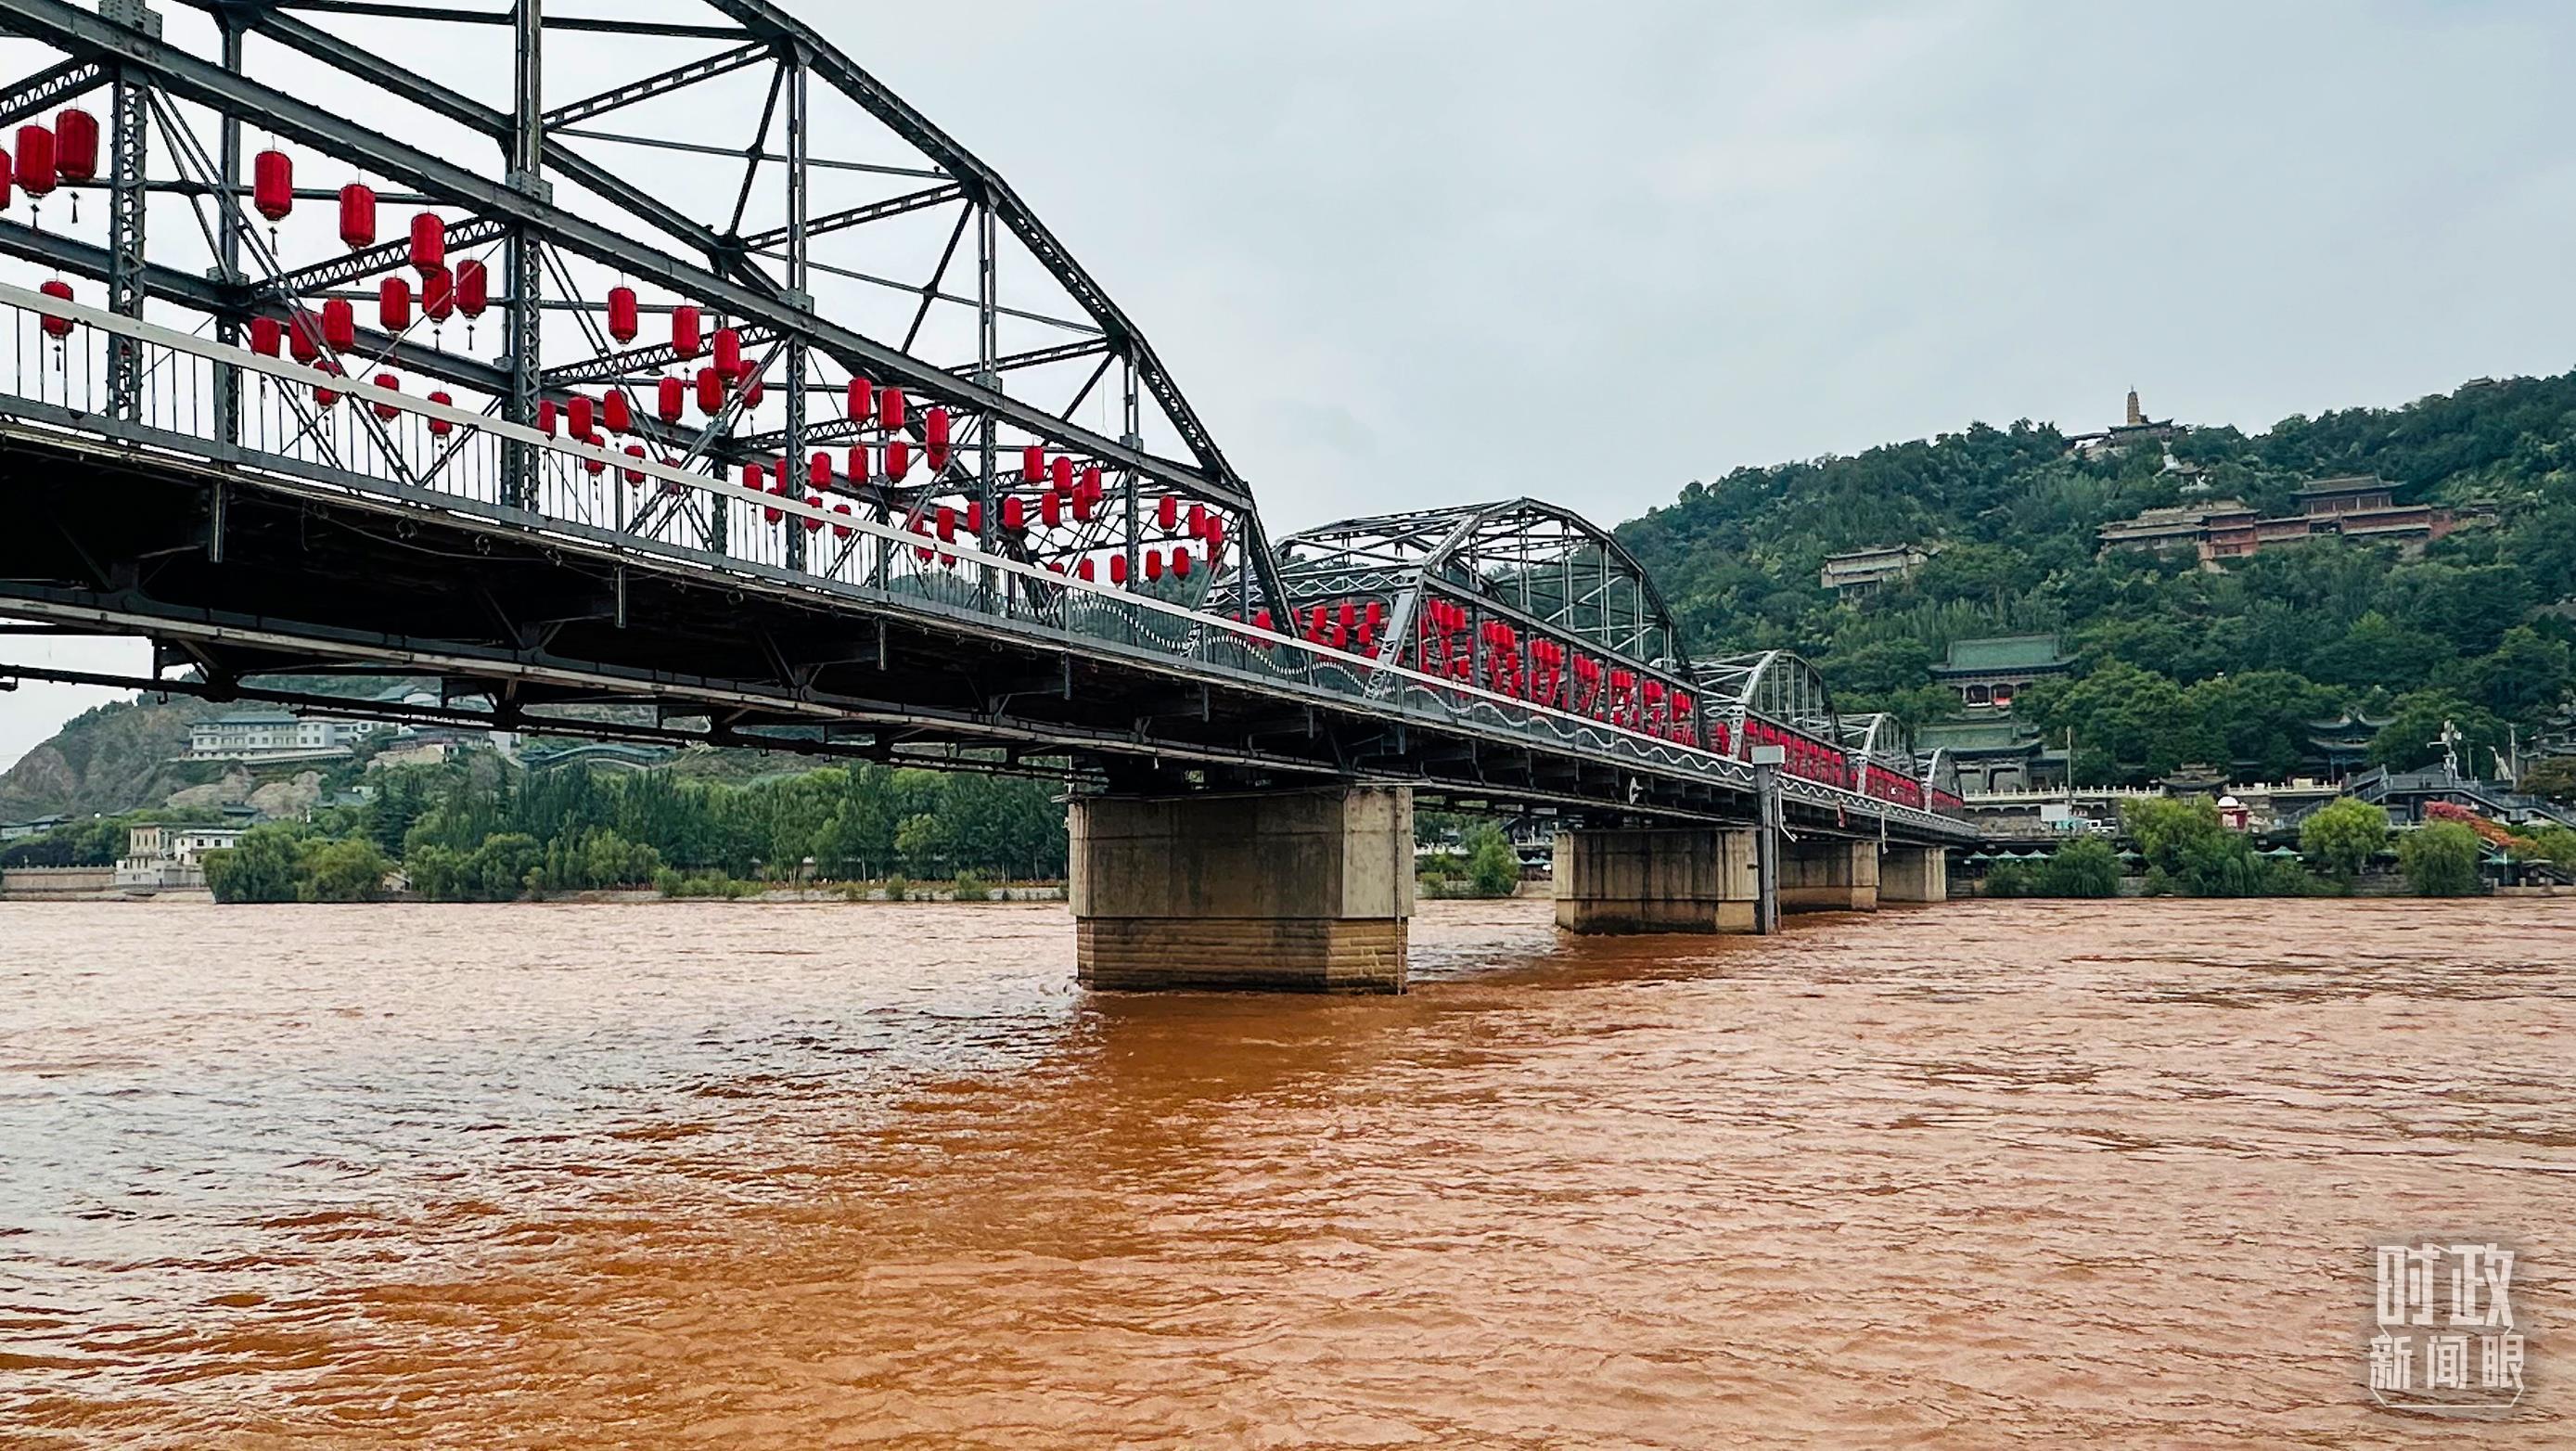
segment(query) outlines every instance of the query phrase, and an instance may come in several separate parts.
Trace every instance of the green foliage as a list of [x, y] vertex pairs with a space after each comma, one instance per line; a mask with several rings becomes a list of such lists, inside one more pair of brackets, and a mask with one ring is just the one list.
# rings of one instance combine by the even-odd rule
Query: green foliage
[[2426, 896], [2458, 896], [2475, 894], [2483, 888], [2478, 868], [2482, 850], [2480, 838], [2468, 826], [2455, 822], [2436, 822], [2407, 833], [2399, 843], [2400, 865], [2414, 893]]
[[952, 890], [953, 900], [961, 902], [980, 902], [990, 900], [992, 894], [981, 877], [971, 871], [959, 873], [955, 879]]
[[2518, 783], [2519, 790], [2560, 802], [2576, 803], [2576, 755], [2547, 759], [2524, 772]]
[[1498, 827], [1488, 824], [1471, 833], [1466, 842], [1467, 852], [1466, 877], [1475, 895], [1482, 897], [1507, 897], [1517, 892], [1521, 877], [1521, 869], [1517, 854], [1506, 836]]
[[885, 878], [884, 888], [886, 900], [890, 902], [902, 902], [909, 899], [911, 888], [911, 884], [908, 878], [901, 874], [890, 874]]
[[303, 900], [319, 902], [362, 902], [378, 900], [383, 894], [384, 881], [393, 865], [374, 841], [363, 836], [308, 843], [302, 855], [298, 896]]
[[2390, 834], [2387, 812], [2377, 805], [2344, 796], [2310, 814], [2300, 826], [2299, 847], [2302, 853], [2348, 885], [2387, 844]]
[[207, 852], [202, 861], [209, 889], [220, 903], [269, 903], [298, 901], [305, 881], [303, 850], [305, 831], [299, 826], [281, 823], [257, 826], [244, 833], [234, 847]]
[[2063, 844], [2042, 862], [2006, 861], [1995, 864], [1985, 876], [1985, 895], [1998, 897], [2067, 898], [2106, 898], [2118, 896], [2122, 870], [2115, 851], [2108, 842], [2094, 836]]
[[2262, 856], [2249, 837], [2224, 827], [2213, 802], [2205, 798], [2158, 798], [2136, 802], [2123, 809], [2123, 824], [2148, 866], [2146, 889], [2150, 895], [2172, 894], [2209, 897], [2317, 896], [2330, 888], [2293, 861]]
[[2461, 768], [2471, 771], [2508, 743], [2507, 724], [2490, 712], [2446, 690], [2422, 690], [2399, 697], [2392, 720], [2373, 739], [2368, 755], [2372, 763], [2400, 770], [2421, 769], [2441, 760], [2440, 732], [2446, 723], [2456, 727], [2461, 737], [2459, 751]]

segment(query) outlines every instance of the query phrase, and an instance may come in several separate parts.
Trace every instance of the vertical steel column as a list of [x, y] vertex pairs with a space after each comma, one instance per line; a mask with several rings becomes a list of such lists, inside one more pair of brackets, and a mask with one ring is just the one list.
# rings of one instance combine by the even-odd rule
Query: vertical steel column
[[[114, 87], [111, 148], [108, 304], [111, 311], [136, 320], [142, 317], [146, 205], [145, 176], [149, 96], [145, 83], [120, 71]], [[111, 410], [117, 417], [132, 420], [140, 416], [142, 374], [139, 343], [120, 334], [109, 343], [109, 397]]]
[[[787, 99], [787, 286], [797, 306], [810, 309], [808, 253], [808, 54], [800, 45], [784, 58]], [[803, 336], [791, 333], [784, 340], [786, 368], [785, 447], [780, 466], [799, 479], [807, 464], [804, 453], [807, 407], [808, 348]], [[791, 570], [804, 568], [807, 532], [791, 519], [784, 532], [784, 562]], [[788, 480], [779, 480], [783, 491]]]
[[[978, 354], [975, 377], [979, 385], [999, 391], [1001, 383], [993, 365], [998, 355], [996, 234], [994, 212], [980, 197], [974, 204], [977, 257]], [[984, 520], [978, 546], [989, 552], [994, 548], [998, 527], [996, 489], [997, 422], [987, 410], [979, 426], [983, 457], [978, 476], [977, 496]], [[985, 583], [988, 596], [995, 581], [987, 568]]]
[[[221, 118], [219, 165], [228, 200], [218, 208], [220, 279], [229, 286], [239, 286], [244, 280], [240, 264], [243, 219], [239, 205], [230, 196], [240, 184], [242, 167], [242, 129], [239, 117], [228, 109]], [[224, 443], [239, 443], [241, 435], [240, 409], [242, 380], [238, 366], [220, 363], [214, 370], [216, 437]], [[232, 11], [217, 12], [221, 38], [221, 61], [226, 70], [239, 74], [243, 59], [243, 27]], [[227, 312], [216, 319], [216, 340], [228, 346], [241, 346], [244, 329], [239, 315]]]
[[[1131, 588], [1142, 588], [1142, 575], [1139, 569], [1140, 506], [1138, 493], [1143, 478], [1131, 469], [1127, 473], [1127, 486], [1125, 490], [1125, 546], [1126, 568]], [[1141, 421], [1136, 372], [1132, 358], [1122, 358], [1123, 396], [1122, 444], [1132, 451], [1142, 452]]]
[[[535, 422], [542, 357], [541, 295], [542, 271], [538, 240], [526, 227], [514, 228], [506, 244], [505, 261], [509, 281], [510, 375], [509, 395], [501, 401], [504, 420], [525, 426]], [[514, 7], [514, 112], [507, 182], [514, 188], [544, 199], [551, 191], [543, 177], [542, 0], [516, 0]], [[511, 507], [532, 507], [538, 498], [539, 450], [505, 439], [501, 504]]]
[[1780, 852], [1783, 846], [1780, 770], [1785, 757], [1784, 749], [1773, 744], [1752, 749], [1758, 812], [1756, 840], [1757, 876], [1757, 896], [1755, 906], [1755, 933], [1767, 935], [1779, 931], [1778, 881]]

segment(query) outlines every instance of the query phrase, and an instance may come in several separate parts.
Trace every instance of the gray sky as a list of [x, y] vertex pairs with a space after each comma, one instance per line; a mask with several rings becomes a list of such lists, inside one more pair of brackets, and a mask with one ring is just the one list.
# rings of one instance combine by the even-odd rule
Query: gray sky
[[[2023, 417], [2099, 427], [2134, 384], [2154, 414], [2257, 428], [2291, 412], [2405, 401], [2473, 377], [2568, 368], [2576, 297], [2555, 252], [2576, 229], [2576, 169], [2556, 154], [2550, 96], [2576, 56], [2576, 10], [2550, 5], [1953, 4], [1725, 6], [1702, 3], [1221, 5], [984, 3], [909, 10], [790, 2], [862, 63], [1004, 173], [1146, 331], [1282, 532], [1343, 514], [1529, 492], [1621, 520], [1725, 470]], [[0, 764], [105, 694], [31, 686], [0, 698]], [[139, 669], [141, 647], [55, 647], [54, 660]], [[10, 640], [5, 659], [44, 659], [47, 650]]]

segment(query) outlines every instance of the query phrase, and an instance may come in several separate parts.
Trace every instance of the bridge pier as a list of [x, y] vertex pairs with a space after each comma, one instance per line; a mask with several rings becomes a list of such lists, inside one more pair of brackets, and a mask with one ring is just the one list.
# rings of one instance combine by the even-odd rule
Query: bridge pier
[[1070, 804], [1070, 904], [1076, 920], [1078, 980], [1099, 989], [1218, 989], [1393, 994], [1405, 990], [1408, 922], [1414, 899], [1413, 806], [1408, 788], [1337, 788], [1230, 795], [1076, 797]]
[[1877, 900], [1882, 903], [1936, 903], [1948, 900], [1947, 852], [1943, 847], [1888, 846], [1880, 858]]
[[1875, 911], [1878, 905], [1881, 876], [1877, 842], [1831, 838], [1812, 838], [1793, 843], [1781, 853], [1778, 895], [1782, 911]]
[[1755, 932], [1758, 890], [1757, 832], [1749, 829], [1689, 828], [1588, 828], [1560, 830], [1555, 840], [1556, 924], [1562, 929], [1587, 934]]

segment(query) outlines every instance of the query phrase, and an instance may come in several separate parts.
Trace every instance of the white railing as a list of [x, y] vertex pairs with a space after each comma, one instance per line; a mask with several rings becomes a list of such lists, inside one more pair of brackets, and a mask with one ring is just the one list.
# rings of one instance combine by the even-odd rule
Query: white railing
[[[450, 500], [574, 542], [634, 552], [690, 568], [710, 568], [711, 538], [723, 540], [716, 566], [922, 612], [972, 615], [1079, 645], [1227, 672], [1271, 688], [1475, 731], [1504, 734], [1747, 790], [1753, 767], [1699, 747], [1096, 582], [835, 508], [808, 504], [801, 474], [791, 495], [768, 494], [656, 450], [640, 457], [373, 384], [380, 363], [350, 354], [342, 375], [3, 283], [0, 304], [11, 346], [0, 381], [0, 415], [61, 430], [194, 455], [309, 486], [316, 484], [434, 507]], [[1781, 788], [1789, 798], [1955, 834], [1958, 824], [1927, 811], [1784, 774]], [[135, 341], [143, 381], [133, 421], [110, 417], [106, 399], [110, 337]], [[504, 504], [504, 448], [515, 442], [538, 459], [536, 497], [518, 510]], [[235, 439], [220, 439], [214, 399], [222, 370], [238, 370], [241, 399]], [[720, 536], [709, 519], [673, 505], [692, 502], [725, 515]], [[46, 318], [69, 319], [69, 336], [48, 336]], [[793, 562], [789, 531], [803, 532], [803, 562]], [[313, 401], [317, 385], [341, 395], [330, 408]]]

